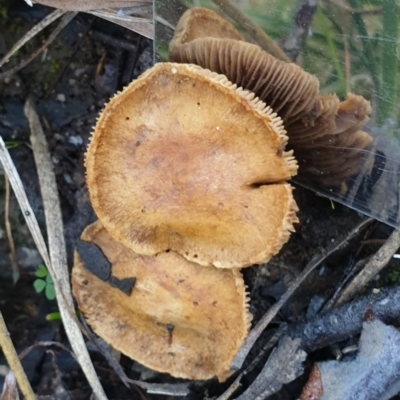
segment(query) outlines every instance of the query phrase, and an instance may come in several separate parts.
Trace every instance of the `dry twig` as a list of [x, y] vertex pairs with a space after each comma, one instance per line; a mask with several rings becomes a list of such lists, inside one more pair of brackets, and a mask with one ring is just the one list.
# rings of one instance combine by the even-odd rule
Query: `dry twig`
[[396, 252], [400, 246], [400, 231], [395, 229], [387, 240], [366, 265], [363, 269], [346, 288], [338, 299], [337, 304], [340, 304], [350, 299], [356, 292], [362, 288], [376, 275], [384, 268]]
[[245, 359], [255, 342], [271, 321], [294, 292], [312, 271], [317, 267], [331, 254], [346, 243], [368, 224], [373, 220], [369, 219], [364, 219], [341, 241], [319, 255], [313, 258], [302, 272], [291, 284], [279, 301], [272, 306], [251, 331], [245, 342], [235, 357], [231, 365], [231, 369], [236, 370], [241, 368]]
[[39, 225], [27, 198], [22, 182], [1, 136], [0, 137], [0, 160], [7, 175], [16, 197], [23, 214], [28, 227], [40, 254], [47, 268], [49, 268], [50, 263], [45, 242], [40, 230]]
[[400, 286], [382, 289], [380, 293], [364, 297], [356, 301], [344, 304], [339, 307], [315, 317], [310, 321], [289, 325], [286, 333], [293, 338], [301, 338], [301, 348], [308, 352], [314, 351], [344, 340], [354, 335], [358, 334], [361, 330], [363, 321], [370, 315], [387, 323], [390, 323], [399, 319], [400, 315]]
[[26, 59], [10, 69], [0, 74], [0, 79], [3, 79], [14, 74], [26, 66], [51, 44], [65, 26], [74, 18], [77, 13], [75, 12], [67, 12], [63, 17], [57, 26], [44, 43]]
[[5, 225], [7, 237], [9, 244], [11, 255], [11, 262], [13, 273], [13, 282], [16, 283], [20, 275], [19, 264], [15, 246], [12, 234], [11, 226], [9, 218], [10, 194], [10, 184], [6, 174], [4, 174], [5, 180]]
[[266, 352], [270, 350], [275, 346], [276, 346], [279, 341], [282, 337], [286, 330], [286, 324], [281, 324], [277, 330], [275, 331], [273, 335], [263, 347], [256, 357], [252, 360], [250, 364], [239, 374], [229, 388], [220, 396], [219, 396], [217, 400], [228, 400], [236, 390], [240, 387], [240, 383], [243, 377], [250, 373], [256, 366], [260, 364], [260, 360], [265, 356]]
[[244, 393], [237, 397], [236, 400], [247, 400], [264, 399], [279, 391], [283, 385], [289, 383], [299, 376], [303, 373], [303, 368], [302, 364], [305, 360], [307, 355], [301, 348], [301, 340], [297, 338], [293, 339], [287, 336], [284, 336], [277, 347], [271, 353], [268, 360], [258, 376], [250, 386], [246, 389]]
[[9, 61], [10, 57], [23, 46], [31, 39], [42, 30], [64, 14], [66, 12], [62, 10], [55, 10], [47, 16], [41, 21], [26, 33], [11, 49], [0, 61], [0, 68]]
[[[13, 372], [17, 380], [19, 386], [26, 400], [35, 400], [36, 398], [31, 386], [24, 371], [17, 354], [12, 342], [4, 320], [2, 315], [0, 311], [0, 346], [10, 368]], [[2, 141], [1, 136], [0, 139]]]
[[90, 384], [97, 398], [106, 400], [107, 398], [100, 383], [92, 363], [74, 313], [74, 307], [69, 278], [67, 262], [62, 217], [57, 188], [53, 167], [50, 155], [48, 151], [46, 139], [32, 101], [29, 98], [25, 105], [24, 111], [29, 123], [31, 134], [31, 141], [38, 174], [44, 209], [48, 236], [50, 257], [46, 257], [50, 260], [48, 268], [54, 283], [57, 296], [57, 301], [64, 326], [71, 345], [82, 369]]

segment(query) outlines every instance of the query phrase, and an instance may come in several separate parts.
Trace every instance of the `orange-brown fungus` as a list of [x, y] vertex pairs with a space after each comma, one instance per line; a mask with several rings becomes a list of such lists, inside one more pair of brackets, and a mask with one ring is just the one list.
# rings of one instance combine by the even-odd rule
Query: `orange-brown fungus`
[[291, 153], [284, 151], [287, 140], [280, 118], [249, 92], [237, 88], [224, 77], [193, 65], [165, 63], [154, 66], [110, 101], [99, 118], [86, 158], [87, 180], [92, 205], [101, 222], [113, 238], [138, 253], [150, 255], [170, 249], [203, 266], [212, 265], [223, 268], [247, 266], [268, 261], [272, 255], [276, 254], [287, 240], [296, 220], [295, 212], [297, 208], [293, 199], [291, 186], [285, 182], [296, 173], [297, 165]]
[[190, 42], [195, 39], [203, 37], [226, 38], [237, 40], [244, 40], [238, 31], [228, 22], [215, 12], [211, 10], [203, 8], [192, 8], [183, 14], [179, 21], [179, 23], [175, 30], [173, 41], [171, 45], [173, 47], [182, 45]]
[[[192, 63], [215, 72], [223, 74], [232, 82], [252, 92], [274, 110], [283, 119], [285, 126], [287, 118], [299, 118], [312, 108], [319, 89], [319, 83], [316, 77], [307, 73], [295, 64], [281, 61], [264, 51], [256, 45], [245, 42], [235, 28], [213, 11], [199, 8], [193, 8], [186, 11], [181, 18], [177, 26], [174, 37], [169, 46], [169, 60], [182, 63]], [[207, 35], [207, 30], [199, 29], [199, 17], [212, 33]], [[226, 35], [218, 27], [221, 23], [225, 31], [229, 31], [230, 35]], [[232, 32], [236, 32], [236, 38]]]
[[86, 269], [80, 257], [76, 251], [72, 276], [73, 294], [93, 331], [118, 350], [144, 365], [159, 372], [166, 372], [176, 377], [192, 379], [208, 379], [216, 376], [221, 380], [226, 379], [231, 373], [229, 366], [248, 333], [251, 318], [248, 309], [244, 283], [241, 273], [236, 269], [223, 270], [211, 267], [206, 268], [188, 261], [174, 252], [161, 253], [156, 256], [142, 256], [114, 241], [98, 221], [86, 228], [81, 238], [98, 246], [112, 265], [112, 275], [119, 279], [136, 278], [135, 284], [129, 296], [99, 279]]
[[[297, 157], [301, 166], [301, 176], [303, 180], [318, 182], [326, 185], [339, 187], [350, 177], [358, 173], [366, 152], [371, 146], [374, 139], [367, 133], [360, 130], [368, 120], [371, 109], [370, 103], [362, 97], [350, 93], [345, 101], [339, 103], [333, 118], [326, 118], [332, 125], [325, 130], [320, 129], [319, 133], [311, 128], [308, 133], [296, 138], [293, 145]], [[316, 119], [314, 125], [323, 128]]]
[[[358, 172], [365, 151], [371, 147], [372, 137], [361, 130], [368, 119], [371, 109], [369, 102], [360, 96], [349, 94], [345, 101], [340, 102], [336, 95], [318, 95], [319, 83], [316, 77], [309, 74], [296, 65], [279, 60], [264, 51], [256, 45], [248, 43], [230, 33], [229, 37], [219, 34], [217, 24], [230, 25], [229, 33], [235, 30], [233, 26], [219, 17], [217, 13], [207, 10], [203, 15], [201, 9], [194, 8], [185, 12], [178, 24], [175, 35], [169, 46], [169, 60], [177, 62], [192, 63], [215, 72], [226, 75], [229, 80], [241, 87], [254, 93], [277, 113], [282, 119], [289, 138], [288, 148], [294, 150], [294, 154], [299, 161], [300, 169], [299, 179], [303, 181], [313, 181], [326, 186], [338, 186]], [[199, 28], [198, 19], [201, 14], [201, 21], [206, 20], [212, 34], [206, 35], [207, 31]], [[350, 148], [346, 151], [342, 151], [346, 146]]]

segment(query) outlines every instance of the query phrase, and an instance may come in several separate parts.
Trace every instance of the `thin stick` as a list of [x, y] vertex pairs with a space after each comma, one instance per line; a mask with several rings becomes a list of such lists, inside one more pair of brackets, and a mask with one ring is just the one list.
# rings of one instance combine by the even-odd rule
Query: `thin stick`
[[240, 25], [251, 37], [264, 50], [275, 57], [283, 61], [290, 62], [290, 59], [286, 55], [274, 41], [255, 23], [237, 7], [235, 3], [231, 0], [212, 0], [221, 10]]
[[220, 396], [216, 399], [219, 400], [228, 400], [241, 385], [241, 379], [243, 378], [244, 374], [242, 371], [236, 378], [226, 391]]
[[11, 226], [9, 218], [10, 194], [10, 184], [6, 174], [4, 174], [5, 180], [5, 225], [7, 237], [9, 244], [11, 255], [11, 261], [13, 273], [13, 282], [16, 283], [20, 275], [18, 259], [12, 234]]
[[0, 137], [0, 160], [7, 175], [16, 197], [23, 214], [28, 227], [40, 254], [48, 270], [50, 270], [50, 263], [45, 242], [40, 230], [38, 223], [31, 207], [28, 201], [22, 182], [1, 136]]
[[257, 355], [251, 362], [237, 377], [228, 389], [220, 396], [215, 400], [228, 400], [235, 391], [240, 387], [240, 383], [241, 379], [250, 373], [256, 366], [260, 364], [260, 360], [264, 357], [267, 351], [268, 351], [276, 345], [286, 330], [287, 326], [283, 322], [279, 327]]
[[252, 330], [231, 364], [231, 369], [236, 370], [241, 368], [245, 359], [255, 342], [282, 307], [294, 292], [313, 270], [321, 264], [325, 259], [348, 241], [373, 220], [368, 218], [363, 220], [342, 240], [320, 255], [313, 258], [302, 272], [291, 284], [287, 290], [279, 300], [279, 301], [272, 306], [256, 325]]
[[26, 400], [35, 400], [36, 398], [31, 386], [25, 373], [22, 366], [12, 342], [4, 320], [1, 311], [0, 314], [0, 346], [10, 368], [13, 372], [15, 376], [22, 393]]
[[400, 246], [400, 231], [395, 229], [391, 234], [387, 240], [375, 254], [358, 275], [353, 280], [342, 293], [337, 302], [336, 306], [350, 299], [356, 292], [362, 288], [376, 275], [384, 268], [396, 252]]
[[57, 26], [44, 43], [26, 59], [17, 65], [6, 71], [0, 74], [0, 79], [3, 79], [14, 74], [26, 66], [51, 44], [65, 26], [74, 18], [77, 13], [75, 12], [67, 12], [63, 17]]
[[399, 319], [400, 315], [400, 286], [393, 286], [395, 287], [383, 288], [378, 294], [374, 294], [343, 304], [336, 308], [327, 312], [317, 315], [313, 318], [304, 322], [294, 323], [288, 326], [287, 333], [290, 337], [301, 339], [302, 345], [302, 349], [309, 353], [326, 347], [342, 341], [354, 335], [358, 334], [361, 330], [363, 322], [372, 316], [386, 323], [390, 323]]
[[315, 12], [317, 8], [318, 2], [317, 0], [303, 0], [301, 5], [294, 17], [292, 26], [291, 31], [288, 36], [285, 42], [284, 47], [285, 53], [287, 54], [291, 61], [295, 62], [301, 50], [302, 45], [305, 37], [312, 23]]
[[0, 61], [0, 68], [9, 61], [10, 57], [23, 46], [31, 39], [42, 30], [64, 14], [66, 12], [62, 10], [55, 10], [47, 16], [30, 30], [19, 40], [17, 42], [11, 49]]
[[73, 301], [71, 291], [67, 261], [62, 217], [56, 181], [52, 163], [48, 149], [47, 142], [32, 100], [28, 99], [24, 107], [24, 111], [30, 125], [32, 147], [39, 180], [43, 203], [48, 237], [50, 258], [49, 271], [55, 285], [58, 305], [67, 336], [81, 367], [91, 386], [98, 400], [106, 400], [107, 398], [101, 385], [89, 356], [83, 337], [76, 320], [73, 310]]

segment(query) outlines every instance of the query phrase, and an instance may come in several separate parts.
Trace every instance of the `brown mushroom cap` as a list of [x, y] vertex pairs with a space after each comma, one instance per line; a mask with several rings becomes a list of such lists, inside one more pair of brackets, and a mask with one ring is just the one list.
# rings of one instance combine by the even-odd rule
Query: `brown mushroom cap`
[[244, 283], [241, 273], [235, 269], [222, 270], [213, 267], [205, 268], [188, 261], [174, 252], [163, 253], [150, 257], [137, 254], [113, 240], [98, 220], [84, 230], [81, 239], [97, 245], [112, 265], [112, 275], [119, 279], [136, 278], [135, 284], [129, 297], [118, 289], [101, 280], [86, 269], [84, 264], [76, 251], [72, 276], [73, 293], [81, 310], [94, 332], [119, 351], [150, 368], [160, 372], [166, 372], [176, 377], [192, 379], [208, 379], [216, 376], [221, 380], [226, 379], [232, 372], [229, 367], [233, 358], [247, 336], [251, 319], [248, 309]]
[[219, 267], [241, 267], [268, 261], [288, 239], [295, 217], [296, 205], [293, 199], [291, 185], [283, 183], [296, 173], [297, 165], [291, 153], [283, 151], [287, 139], [280, 120], [265, 104], [246, 91], [239, 89], [222, 76], [192, 65], [164, 63], [157, 64], [110, 101], [100, 116], [86, 156], [87, 180], [92, 205], [99, 219], [113, 238], [138, 253], [150, 255], [169, 249], [176, 251], [188, 259], [202, 265], [213, 265]]
[[176, 27], [173, 39], [170, 46], [174, 47], [188, 43], [197, 38], [206, 37], [222, 38], [238, 40], [244, 40], [238, 31], [233, 26], [214, 11], [209, 9], [196, 7], [188, 10], [181, 17]]

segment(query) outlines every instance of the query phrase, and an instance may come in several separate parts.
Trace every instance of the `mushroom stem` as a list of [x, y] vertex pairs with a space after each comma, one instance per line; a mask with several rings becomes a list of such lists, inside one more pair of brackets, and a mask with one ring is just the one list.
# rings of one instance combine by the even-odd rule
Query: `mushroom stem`
[[251, 37], [261, 48], [270, 54], [279, 59], [286, 62], [291, 62], [291, 61], [278, 45], [255, 23], [246, 15], [234, 4], [232, 0], [212, 0], [220, 9], [222, 11], [239, 24]]

